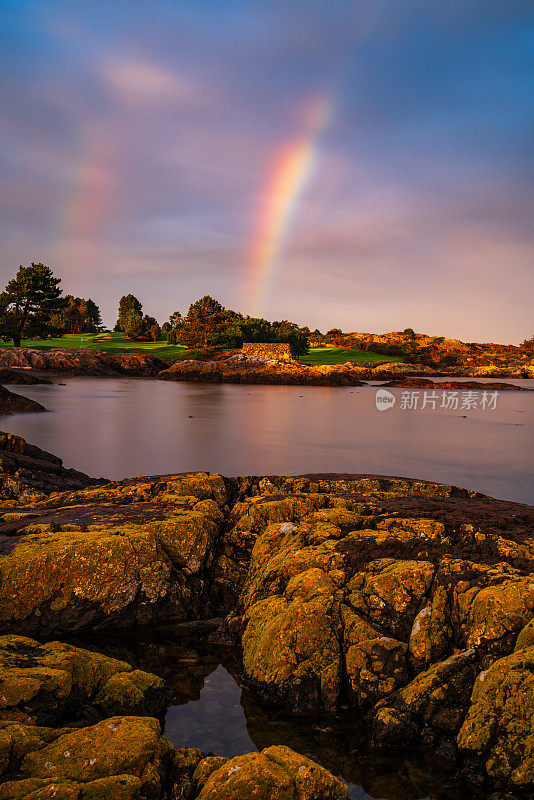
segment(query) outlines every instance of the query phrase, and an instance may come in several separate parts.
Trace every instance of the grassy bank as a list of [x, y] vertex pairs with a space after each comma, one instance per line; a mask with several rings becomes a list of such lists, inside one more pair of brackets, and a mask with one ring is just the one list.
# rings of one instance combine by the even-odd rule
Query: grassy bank
[[[169, 346], [164, 339], [153, 342], [135, 342], [128, 339], [121, 333], [103, 333], [101, 334], [70, 334], [55, 338], [35, 340], [23, 340], [22, 346], [27, 348], [42, 349], [80, 347], [114, 353], [127, 352], [147, 353], [166, 361], [171, 362], [184, 358], [195, 358], [198, 352], [181, 345]], [[345, 349], [318, 347], [310, 349], [309, 355], [299, 358], [300, 362], [312, 365], [329, 365], [342, 364], [348, 361], [359, 363], [382, 361], [400, 361], [400, 357], [390, 357], [368, 351]], [[12, 346], [12, 342], [0, 344], [0, 346]]]
[[[37, 349], [66, 348], [77, 347], [114, 353], [131, 352], [146, 353], [170, 362], [184, 357], [186, 353], [191, 357], [187, 348], [181, 345], [171, 346], [167, 345], [166, 340], [162, 339], [155, 342], [134, 342], [128, 339], [121, 333], [105, 333], [101, 334], [69, 334], [61, 337], [35, 340], [23, 340], [22, 347]], [[3, 346], [12, 346], [12, 342], [3, 344]]]
[[342, 364], [351, 361], [361, 364], [370, 362], [385, 361], [394, 362], [403, 360], [399, 357], [393, 357], [362, 350], [345, 349], [318, 347], [316, 348], [311, 348], [309, 354], [298, 358], [301, 362], [312, 365], [333, 365]]

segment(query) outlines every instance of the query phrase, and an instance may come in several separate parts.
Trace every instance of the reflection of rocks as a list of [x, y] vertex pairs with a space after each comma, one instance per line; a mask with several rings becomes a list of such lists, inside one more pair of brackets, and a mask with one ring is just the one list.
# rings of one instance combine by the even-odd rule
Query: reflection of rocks
[[0, 349], [0, 368], [16, 368], [29, 369], [74, 375], [149, 377], [152, 377], [168, 367], [167, 363], [150, 355], [130, 352], [118, 353], [111, 353], [83, 348], [53, 348], [46, 350], [23, 348], [6, 347]]
[[77, 489], [102, 482], [75, 470], [63, 468], [61, 459], [28, 443], [21, 437], [0, 431], [0, 502], [15, 500], [29, 503], [44, 500], [50, 492]]
[[5, 414], [19, 412], [43, 412], [47, 410], [39, 403], [16, 393], [11, 392], [4, 387], [0, 385], [0, 414]]

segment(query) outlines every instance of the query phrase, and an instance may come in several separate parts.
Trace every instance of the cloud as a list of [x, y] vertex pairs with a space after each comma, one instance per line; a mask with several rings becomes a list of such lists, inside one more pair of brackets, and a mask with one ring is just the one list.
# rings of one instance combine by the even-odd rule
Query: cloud
[[165, 103], [176, 105], [188, 105], [198, 103], [201, 99], [201, 95], [198, 89], [189, 81], [174, 72], [148, 62], [127, 59], [106, 61], [100, 71], [101, 77], [116, 97], [123, 102], [132, 105], [142, 107], [148, 107]]

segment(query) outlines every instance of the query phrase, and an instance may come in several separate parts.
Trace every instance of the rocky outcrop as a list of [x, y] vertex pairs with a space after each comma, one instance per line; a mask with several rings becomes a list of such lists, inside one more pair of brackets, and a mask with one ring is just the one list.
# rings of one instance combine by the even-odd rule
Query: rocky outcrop
[[229, 359], [225, 361], [210, 361], [180, 360], [156, 376], [161, 380], [224, 383], [331, 386], [361, 386], [361, 381], [350, 367], [314, 367], [290, 361], [266, 361], [262, 359], [252, 360], [241, 356], [236, 359]]
[[171, 798], [186, 798], [190, 800], [305, 800], [346, 800], [348, 787], [318, 764], [284, 746], [266, 748], [260, 753], [251, 753], [232, 759], [206, 755], [195, 749], [176, 749], [162, 736], [159, 722], [152, 717], [115, 716], [86, 728], [74, 730], [28, 726], [15, 723], [0, 723], [0, 768], [4, 781], [0, 786], [0, 800], [24, 800], [30, 796], [39, 800], [55, 797], [70, 800], [167, 800]]
[[48, 350], [6, 347], [0, 349], [0, 368], [28, 369], [72, 375], [109, 376], [153, 377], [168, 367], [167, 363], [150, 355], [130, 352], [118, 353], [111, 353], [83, 348], [52, 348]]
[[11, 392], [4, 387], [0, 385], [0, 415], [4, 414], [20, 412], [43, 412], [47, 410], [39, 403], [30, 399], [15, 393]]
[[347, 786], [316, 763], [284, 746], [275, 746], [264, 749], [261, 753], [251, 753], [228, 760], [219, 758], [205, 758], [200, 761], [193, 774], [199, 800], [248, 800], [252, 798], [263, 800], [344, 800], [347, 796]]
[[50, 492], [77, 489], [104, 482], [104, 479], [95, 479], [73, 469], [64, 469], [61, 459], [33, 445], [28, 444], [22, 437], [0, 431], [0, 502], [34, 502], [45, 499]]
[[399, 364], [381, 364], [371, 367], [366, 367], [350, 362], [339, 365], [312, 366], [295, 361], [269, 360], [239, 355], [221, 361], [179, 360], [156, 377], [161, 380], [226, 383], [325, 386], [361, 386], [363, 380], [384, 380], [394, 375], [435, 373], [427, 367]]
[[168, 698], [164, 682], [153, 674], [131, 668], [130, 664], [60, 642], [39, 643], [23, 636], [0, 636], [0, 720], [39, 725], [58, 725], [75, 722], [94, 722], [100, 718], [115, 714], [161, 714], [166, 707]]
[[432, 336], [407, 330], [380, 334], [335, 331], [331, 334], [321, 335], [313, 334], [310, 340], [310, 346], [327, 346], [360, 349], [392, 356], [415, 363], [424, 364], [440, 371], [449, 372], [454, 375], [496, 377], [534, 378], [534, 361], [531, 354], [525, 349], [517, 346], [492, 343], [463, 342], [459, 340], [441, 336]]

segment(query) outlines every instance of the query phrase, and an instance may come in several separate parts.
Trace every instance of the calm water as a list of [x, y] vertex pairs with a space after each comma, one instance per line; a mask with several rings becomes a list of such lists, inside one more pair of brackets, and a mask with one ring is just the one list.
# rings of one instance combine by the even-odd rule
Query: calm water
[[248, 474], [295, 474], [303, 472], [355, 472], [399, 475], [453, 483], [510, 500], [534, 503], [534, 392], [503, 392], [498, 395], [496, 410], [449, 410], [428, 408], [412, 410], [401, 409], [402, 389], [392, 390], [397, 400], [395, 408], [379, 413], [375, 407], [375, 388], [252, 386], [176, 383], [137, 379], [86, 378], [63, 378], [65, 385], [11, 387], [45, 405], [53, 413], [4, 416], [2, 428], [62, 457], [65, 464], [97, 476], [114, 478], [202, 469], [227, 475]]
[[277, 744], [284, 744], [317, 761], [349, 784], [349, 796], [354, 800], [471, 800], [482, 797], [455, 777], [452, 765], [434, 759], [428, 754], [404, 758], [381, 755], [368, 750], [366, 725], [359, 719], [290, 718], [258, 704], [253, 694], [242, 687], [238, 663], [233, 651], [212, 646], [195, 626], [177, 626], [150, 633], [150, 639], [121, 639], [121, 635], [76, 638], [72, 643], [97, 650], [164, 677], [176, 697], [165, 717], [165, 736], [178, 747], [198, 747], [204, 752], [231, 757]]

